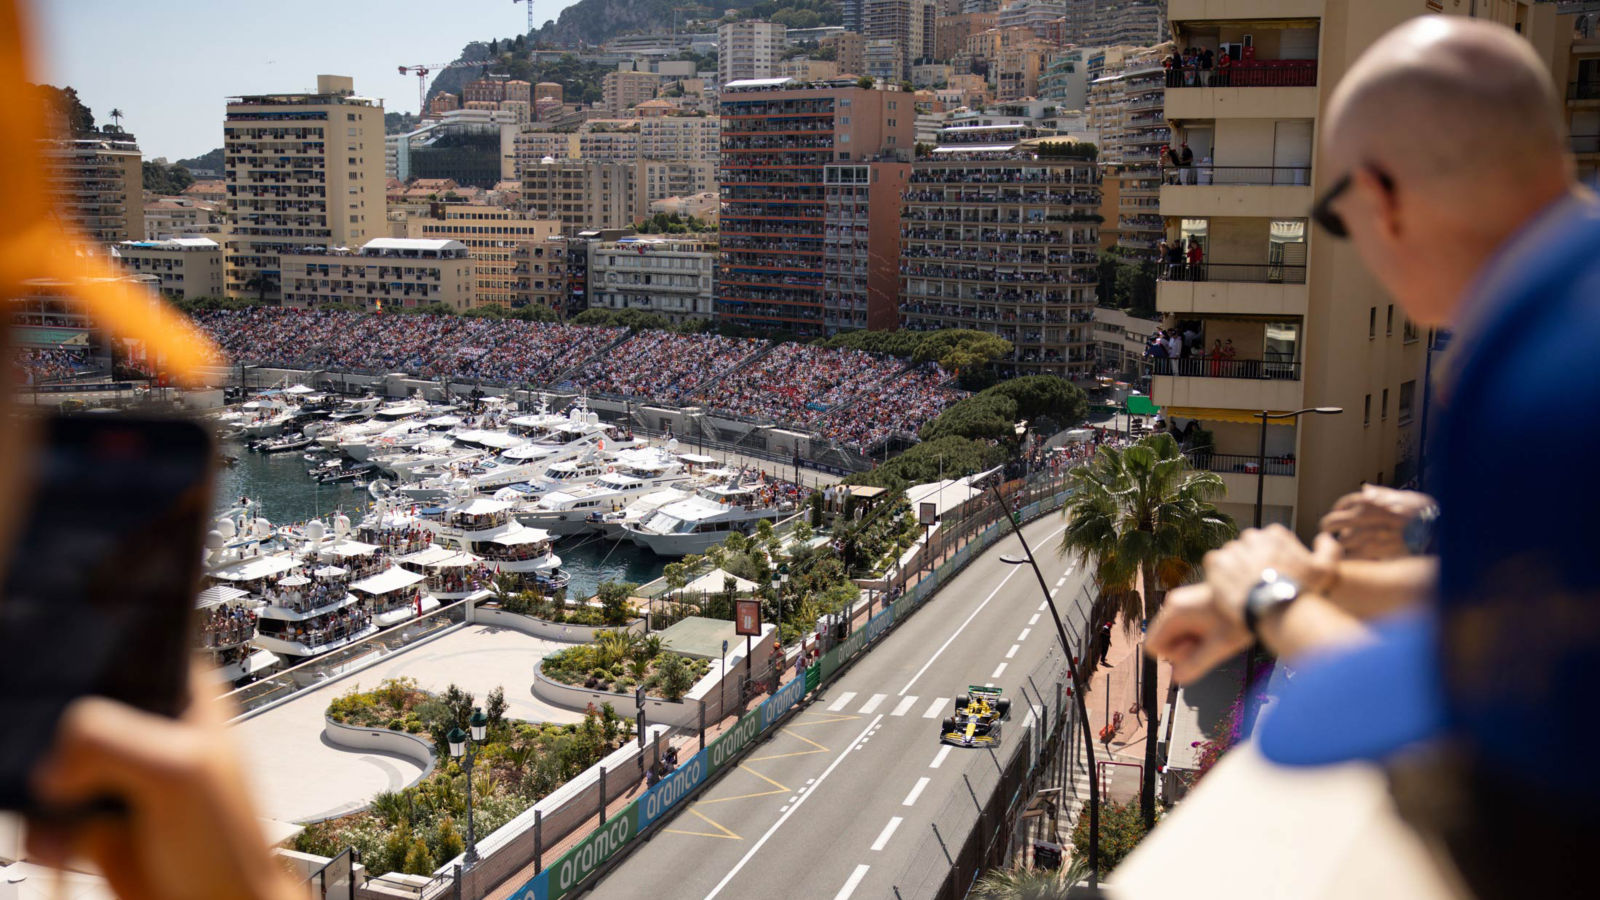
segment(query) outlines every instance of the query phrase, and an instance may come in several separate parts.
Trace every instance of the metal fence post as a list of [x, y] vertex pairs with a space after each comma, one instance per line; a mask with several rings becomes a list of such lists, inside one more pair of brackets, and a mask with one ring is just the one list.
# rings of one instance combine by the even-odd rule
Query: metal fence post
[[542, 827], [542, 810], [535, 809], [534, 826], [534, 862], [536, 875], [542, 871], [542, 854], [543, 850]]
[[453, 888], [452, 893], [455, 900], [460, 900], [462, 893], [462, 879], [463, 871], [461, 865], [457, 864], [453, 870]]
[[705, 702], [703, 698], [698, 699], [698, 728], [699, 750], [705, 750]]
[[606, 770], [604, 766], [600, 766], [598, 775], [599, 797], [599, 811], [598, 816], [599, 824], [603, 826], [606, 820], [607, 795], [606, 788]]

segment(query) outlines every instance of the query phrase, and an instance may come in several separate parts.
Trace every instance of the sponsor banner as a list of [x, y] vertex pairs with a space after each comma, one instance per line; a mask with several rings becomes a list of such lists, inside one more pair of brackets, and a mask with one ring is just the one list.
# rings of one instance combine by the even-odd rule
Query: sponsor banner
[[641, 832], [653, 822], [671, 809], [694, 789], [705, 781], [710, 771], [709, 750], [702, 750], [671, 772], [637, 800], [637, 832]]
[[805, 691], [808, 693], [814, 692], [820, 685], [822, 668], [820, 663], [813, 665], [806, 669], [804, 678], [805, 680]]
[[798, 677], [783, 686], [757, 709], [762, 716], [761, 727], [763, 732], [801, 699], [806, 694], [806, 678]]
[[892, 609], [873, 616], [862, 630], [864, 634], [864, 641], [870, 642], [882, 634], [894, 621], [894, 615]]
[[841, 664], [841, 658], [837, 647], [824, 654], [820, 663], [822, 674], [822, 678], [826, 679], [831, 677], [839, 668]]
[[[526, 895], [520, 890], [515, 896], [516, 900], [558, 900], [573, 890], [635, 836], [638, 801], [634, 801], [597, 829], [532, 880], [523, 890], [534, 889]], [[541, 879], [546, 881], [543, 892], [539, 891]]]
[[839, 655], [839, 660], [841, 664], [855, 655], [862, 647], [866, 641], [864, 628], [854, 632], [839, 644], [836, 649]]
[[912, 596], [907, 596], [894, 603], [892, 610], [897, 620], [901, 619], [908, 615], [912, 607], [917, 603], [919, 598]]
[[733, 728], [717, 738], [705, 749], [708, 756], [708, 775], [718, 771], [735, 755], [760, 735], [762, 728], [762, 713], [757, 709], [744, 715]]

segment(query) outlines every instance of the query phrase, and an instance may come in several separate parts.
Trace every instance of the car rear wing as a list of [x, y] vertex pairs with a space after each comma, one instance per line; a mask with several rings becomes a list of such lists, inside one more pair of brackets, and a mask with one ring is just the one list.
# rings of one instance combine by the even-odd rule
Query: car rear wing
[[969, 685], [967, 689], [969, 694], [982, 694], [991, 695], [995, 697], [1001, 697], [1003, 694], [1003, 690], [999, 688], [975, 685]]

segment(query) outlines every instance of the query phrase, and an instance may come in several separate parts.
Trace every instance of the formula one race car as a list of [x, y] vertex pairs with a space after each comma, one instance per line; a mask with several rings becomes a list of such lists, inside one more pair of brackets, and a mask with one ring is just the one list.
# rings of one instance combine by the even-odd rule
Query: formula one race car
[[966, 747], [998, 745], [1001, 738], [1002, 720], [1009, 716], [1010, 701], [1003, 698], [1001, 689], [970, 685], [966, 694], [955, 698], [955, 716], [944, 720], [940, 728], [940, 739], [942, 743]]

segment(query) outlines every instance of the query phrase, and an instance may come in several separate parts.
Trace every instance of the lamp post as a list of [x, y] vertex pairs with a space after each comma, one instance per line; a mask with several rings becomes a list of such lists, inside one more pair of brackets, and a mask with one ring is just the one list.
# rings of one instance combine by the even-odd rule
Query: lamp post
[[464, 867], [469, 869], [478, 862], [475, 834], [472, 782], [472, 773], [475, 756], [474, 746], [485, 742], [488, 719], [481, 709], [475, 708], [469, 719], [470, 736], [458, 727], [452, 728], [447, 736], [450, 756], [454, 759], [461, 760], [467, 783], [467, 809], [468, 815], [467, 842], [464, 858]]
[[[1089, 724], [1085, 698], [1087, 685], [1081, 676], [1080, 660], [1074, 652], [1050, 590], [1022, 531], [1020, 523], [1012, 516], [997, 483], [991, 486], [1001, 510], [1023, 547], [1025, 558], [1002, 556], [1001, 561], [1007, 564], [1031, 566], [1047, 603], [1068, 667], [1077, 714], [1083, 736], [1086, 759], [1089, 771], [1089, 845], [1088, 850], [1091, 886], [1098, 885], [1099, 869], [1099, 854], [1100, 792], [1092, 730]], [[1067, 750], [1064, 741], [1063, 754]]]
[[771, 579], [771, 584], [778, 606], [778, 624], [779, 630], [776, 639], [781, 645], [781, 627], [784, 615], [784, 590], [789, 579], [789, 568], [787, 563], [782, 563], [774, 569]]
[[[1257, 487], [1253, 515], [1253, 527], [1262, 528], [1267, 428], [1269, 420], [1287, 419], [1297, 422], [1299, 417], [1306, 414], [1325, 415], [1337, 415], [1343, 412], [1342, 407], [1316, 407], [1296, 410], [1291, 412], [1275, 413], [1265, 410], [1255, 414], [1260, 420], [1260, 428], [1257, 463]], [[1250, 696], [1254, 683], [1254, 667], [1260, 654], [1259, 641], [1253, 641], [1246, 655], [1243, 683], [1243, 705], [1240, 726], [1241, 738], [1247, 738], [1251, 732], [1254, 718]]]

